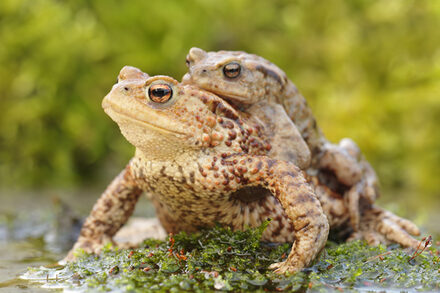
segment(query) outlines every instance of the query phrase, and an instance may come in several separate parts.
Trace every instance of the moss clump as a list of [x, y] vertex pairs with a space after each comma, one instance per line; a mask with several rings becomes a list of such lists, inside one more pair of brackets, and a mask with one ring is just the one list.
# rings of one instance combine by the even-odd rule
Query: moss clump
[[33, 274], [48, 275], [49, 282], [71, 286], [85, 290], [89, 289], [106, 291], [119, 290], [126, 292], [142, 292], [148, 290], [155, 290], [165, 292], [172, 292], [185, 290], [199, 292], [219, 290], [230, 291], [274, 291], [295, 290], [312, 288], [317, 290], [372, 287], [379, 288], [434, 290], [439, 289], [440, 267], [437, 250], [431, 248], [411, 260], [413, 253], [396, 247], [370, 247], [361, 242], [355, 242], [340, 244], [329, 242], [324, 252], [318, 257], [313, 266], [295, 274], [280, 276], [267, 269], [271, 263], [281, 261], [288, 255], [290, 248], [289, 244], [277, 245], [263, 243], [259, 241], [262, 232], [268, 223], [260, 227], [242, 232], [233, 232], [229, 229], [217, 227], [213, 229], [190, 235], [183, 233], [168, 237], [167, 241], [147, 240], [136, 250], [120, 250], [114, 247], [106, 247], [100, 256], [83, 254], [78, 256], [78, 260], [60, 269], [44, 269], [34, 270]]

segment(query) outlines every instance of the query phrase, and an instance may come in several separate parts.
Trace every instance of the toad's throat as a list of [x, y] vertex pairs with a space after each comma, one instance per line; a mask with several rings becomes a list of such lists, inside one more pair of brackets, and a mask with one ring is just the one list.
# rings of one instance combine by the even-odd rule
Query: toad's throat
[[170, 129], [159, 126], [152, 123], [144, 120], [137, 117], [133, 117], [133, 115], [125, 112], [125, 111], [118, 109], [118, 110], [111, 106], [106, 106], [108, 107], [104, 107], [104, 111], [113, 119], [114, 116], [119, 117], [123, 119], [137, 124], [143, 127], [146, 127], [154, 131], [169, 134], [180, 136], [186, 136], [186, 133], [175, 130]]

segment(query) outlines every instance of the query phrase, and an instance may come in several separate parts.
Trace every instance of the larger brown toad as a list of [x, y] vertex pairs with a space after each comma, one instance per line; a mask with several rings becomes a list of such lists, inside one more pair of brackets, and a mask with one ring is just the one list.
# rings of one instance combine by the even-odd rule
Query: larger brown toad
[[[284, 151], [278, 158], [295, 162], [301, 169], [308, 169], [308, 173], [317, 174], [323, 178], [326, 184], [334, 190], [346, 189], [345, 196], [346, 204], [349, 209], [351, 224], [355, 231], [359, 229], [361, 211], [359, 201], [367, 205], [372, 205], [378, 194], [376, 174], [368, 162], [362, 157], [359, 149], [355, 143], [349, 139], [344, 139], [337, 145], [329, 143], [318, 126], [311, 110], [304, 98], [282, 70], [274, 64], [259, 56], [239, 51], [206, 52], [198, 48], [192, 48], [187, 57], [188, 72], [183, 79], [183, 83], [193, 84], [224, 98], [256, 117], [261, 117], [267, 126], [271, 125], [278, 132], [280, 137], [285, 139], [279, 143]], [[298, 139], [294, 143], [281, 132], [295, 133], [295, 125], [309, 147], [310, 152], [298, 147]], [[308, 165], [311, 156], [311, 166]], [[269, 120], [263, 118], [271, 116]], [[298, 161], [296, 157], [304, 159]]]
[[141, 193], [147, 191], [157, 211], [158, 218], [167, 232], [193, 231], [219, 223], [237, 229], [259, 226], [267, 217], [273, 219], [263, 234], [263, 240], [275, 242], [294, 242], [291, 251], [286, 261], [272, 265], [279, 273], [297, 271], [310, 263], [325, 245], [329, 229], [328, 220], [312, 188], [306, 181], [301, 170], [292, 163], [274, 159], [269, 156], [271, 149], [270, 139], [265, 135], [264, 126], [257, 120], [236, 110], [218, 96], [190, 85], [182, 85], [170, 77], [162, 76], [151, 77], [132, 67], [124, 67], [120, 73], [118, 82], [104, 99], [102, 105], [105, 111], [119, 126], [122, 133], [128, 141], [136, 147], [136, 153], [127, 166], [111, 183], [96, 204], [83, 226], [80, 237], [67, 258], [71, 258], [73, 249], [81, 248], [89, 252], [99, 252], [105, 242], [109, 241], [130, 216]]

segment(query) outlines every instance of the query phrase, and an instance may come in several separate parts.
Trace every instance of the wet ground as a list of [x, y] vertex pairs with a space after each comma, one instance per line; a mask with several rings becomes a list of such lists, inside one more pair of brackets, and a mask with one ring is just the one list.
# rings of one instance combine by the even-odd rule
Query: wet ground
[[[78, 234], [82, 221], [89, 211], [101, 192], [92, 190], [71, 192], [45, 191], [24, 193], [10, 192], [0, 192], [0, 292], [48, 292], [48, 289], [38, 287], [34, 284], [17, 278], [29, 268], [52, 264], [61, 259], [72, 245]], [[434, 240], [439, 240], [440, 230], [440, 199], [433, 199], [429, 202], [421, 202], [412, 197], [403, 196], [393, 200], [385, 198], [381, 200], [381, 205], [416, 222], [422, 229], [422, 236], [433, 235]], [[136, 207], [135, 216], [154, 216], [154, 212], [146, 199], [142, 199]]]
[[[74, 242], [79, 232], [83, 218], [87, 215], [100, 193], [96, 191], [61, 192], [57, 191], [42, 191], [32, 193], [0, 192], [0, 292], [48, 292], [48, 289], [39, 288], [34, 284], [18, 278], [21, 274], [25, 273], [28, 267], [35, 267], [52, 264], [63, 258]], [[135, 215], [154, 216], [154, 212], [146, 199], [142, 198], [136, 208]]]

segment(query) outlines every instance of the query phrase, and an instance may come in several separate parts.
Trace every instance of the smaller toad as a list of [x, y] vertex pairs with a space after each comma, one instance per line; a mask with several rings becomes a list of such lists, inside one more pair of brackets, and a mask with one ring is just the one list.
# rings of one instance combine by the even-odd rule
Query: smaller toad
[[[372, 205], [378, 195], [377, 178], [373, 169], [363, 157], [357, 145], [351, 139], [343, 139], [337, 146], [328, 142], [317, 124], [314, 116], [305, 99], [283, 71], [274, 64], [259, 56], [239, 51], [228, 51], [206, 52], [198, 48], [192, 48], [187, 57], [188, 72], [183, 79], [183, 83], [196, 85], [201, 88], [216, 94], [229, 101], [244, 111], [256, 117], [261, 118], [266, 125], [272, 127], [277, 134], [282, 131], [290, 133], [299, 132], [310, 150], [298, 148], [298, 141], [293, 142], [289, 137], [279, 134], [280, 139], [276, 145], [280, 145], [283, 150], [277, 158], [295, 162], [301, 168], [312, 174], [318, 174], [324, 184], [334, 190], [345, 189], [344, 196], [350, 215], [351, 226], [355, 231], [359, 230], [362, 205]], [[296, 159], [310, 157], [309, 161]]]

